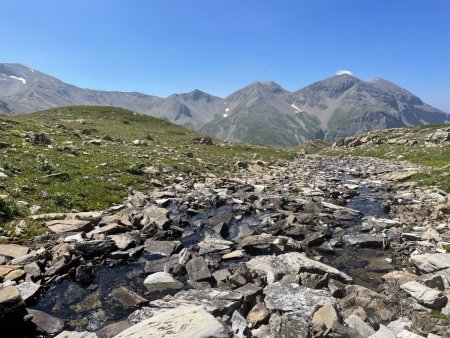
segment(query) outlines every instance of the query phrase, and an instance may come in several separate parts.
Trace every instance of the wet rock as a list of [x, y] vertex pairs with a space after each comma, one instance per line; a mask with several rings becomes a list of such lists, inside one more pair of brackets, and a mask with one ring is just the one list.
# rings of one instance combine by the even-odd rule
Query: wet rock
[[90, 285], [93, 280], [95, 276], [95, 270], [92, 266], [86, 265], [81, 265], [77, 267], [75, 275], [75, 280], [81, 284], [85, 286], [86, 286]]
[[147, 207], [142, 211], [142, 217], [141, 224], [143, 227], [145, 229], [153, 225], [157, 227], [158, 229], [163, 230], [168, 230], [170, 226], [171, 221], [168, 217], [169, 211], [163, 208], [160, 208], [154, 205]]
[[343, 236], [343, 240], [350, 245], [355, 246], [357, 246], [369, 248], [382, 248], [383, 246], [383, 239], [382, 235], [370, 234], [366, 234], [360, 233], [362, 234], [351, 234], [345, 235]]
[[338, 315], [332, 303], [328, 303], [318, 309], [314, 314], [312, 318], [312, 323], [315, 324], [320, 325], [324, 324], [326, 328], [331, 329], [332, 329], [335, 323], [339, 321]]
[[199, 243], [198, 242], [199, 250], [199, 254], [203, 255], [204, 254], [226, 250], [228, 250], [233, 244], [233, 242], [225, 240], [224, 239], [207, 235], [204, 240]]
[[55, 220], [47, 222], [46, 221], [46, 225], [51, 232], [58, 234], [69, 232], [79, 232], [84, 231], [84, 232], [92, 230], [93, 226], [91, 221], [87, 221], [75, 219], [67, 219], [65, 220]]
[[403, 290], [419, 301], [419, 303], [427, 307], [435, 309], [440, 309], [444, 307], [447, 303], [447, 297], [441, 292], [430, 288], [424, 285], [414, 281], [413, 281], [402, 284], [400, 287]]
[[40, 290], [41, 286], [35, 283], [31, 282], [24, 282], [16, 286], [19, 291], [20, 295], [24, 302], [28, 302], [27, 301], [32, 299], [38, 292]]
[[145, 338], [158, 337], [162, 338], [193, 337], [206, 337], [227, 338], [228, 335], [223, 325], [219, 322], [201, 306], [191, 306], [180, 307], [176, 309], [162, 309], [154, 314], [153, 316], [121, 332], [116, 338]]
[[291, 252], [293, 253], [288, 253], [277, 256], [262, 256], [256, 257], [245, 263], [250, 270], [258, 273], [271, 274], [278, 280], [285, 274], [297, 274], [301, 272], [308, 272], [322, 274], [328, 274], [330, 276], [343, 281], [348, 282], [352, 281], [352, 278], [346, 274], [328, 265], [307, 258], [305, 253]]
[[422, 273], [429, 273], [450, 268], [450, 254], [444, 253], [437, 253], [433, 254], [427, 254], [411, 256], [410, 260], [413, 265]]
[[146, 240], [144, 244], [144, 250], [149, 253], [153, 255], [169, 256], [173, 254], [174, 252], [178, 252], [181, 248], [182, 246], [180, 242], [178, 241], [162, 241]]
[[121, 308], [129, 309], [143, 304], [147, 302], [147, 300], [136, 293], [122, 286], [120, 286], [112, 291], [109, 297], [111, 301], [113, 301], [115, 306], [119, 306]]
[[13, 244], [0, 244], [0, 256], [3, 256], [11, 258], [19, 258], [25, 256], [29, 252], [29, 248], [24, 246]]
[[186, 265], [187, 274], [188, 274], [190, 280], [197, 281], [206, 281], [210, 280], [212, 276], [204, 258], [202, 257], [196, 257], [189, 260], [189, 261]]
[[62, 331], [64, 327], [64, 322], [60, 319], [41, 311], [32, 309], [27, 309], [29, 315], [31, 315], [31, 319], [32, 323], [36, 326], [36, 330], [41, 333], [46, 334], [55, 334]]
[[104, 256], [108, 254], [116, 249], [115, 243], [109, 239], [104, 240], [95, 240], [84, 242], [72, 243], [71, 251], [84, 257], [91, 258], [100, 257]]
[[284, 284], [277, 282], [267, 286], [263, 291], [266, 296], [264, 300], [266, 307], [270, 310], [276, 310], [285, 312], [288, 311], [299, 311], [305, 319], [309, 319], [318, 307], [322, 306], [328, 303], [334, 304], [336, 300], [323, 290], [315, 290], [296, 284]]
[[157, 272], [150, 275], [144, 280], [144, 284], [148, 291], [151, 292], [157, 291], [174, 290], [182, 289], [184, 287], [183, 283], [177, 280], [170, 274], [166, 272]]
[[207, 224], [212, 227], [215, 227], [221, 224], [225, 224], [232, 220], [233, 216], [233, 213], [228, 211], [223, 211], [216, 215], [212, 217], [211, 217], [207, 220]]

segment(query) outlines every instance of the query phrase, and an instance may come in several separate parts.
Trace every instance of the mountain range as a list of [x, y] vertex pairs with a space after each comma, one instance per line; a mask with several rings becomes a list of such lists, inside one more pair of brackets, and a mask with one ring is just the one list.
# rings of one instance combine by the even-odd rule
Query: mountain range
[[289, 92], [273, 81], [255, 82], [223, 98], [206, 93], [196, 89], [188, 93], [170, 95], [165, 98], [134, 92], [105, 91], [85, 89], [68, 84], [48, 75], [20, 64], [0, 63], [0, 113], [11, 114], [22, 114], [55, 107], [74, 105], [99, 105], [120, 107], [162, 118], [189, 128], [200, 130], [212, 136], [231, 141], [244, 141], [286, 147], [294, 146], [308, 139], [323, 139], [332, 140], [373, 130], [450, 122], [450, 115], [425, 103], [419, 98], [406, 90], [380, 77], [368, 82], [347, 74], [338, 75], [314, 83], [297, 91]]

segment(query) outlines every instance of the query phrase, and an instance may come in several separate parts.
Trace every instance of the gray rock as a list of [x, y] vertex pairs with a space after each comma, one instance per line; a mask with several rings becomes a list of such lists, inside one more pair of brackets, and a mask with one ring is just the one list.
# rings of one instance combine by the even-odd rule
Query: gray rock
[[167, 308], [174, 308], [185, 305], [203, 305], [207, 311], [211, 313], [215, 316], [225, 315], [233, 315], [231, 314], [241, 306], [243, 295], [236, 292], [218, 289], [207, 288], [205, 289], [192, 289], [179, 292], [173, 296], [166, 296], [161, 299], [150, 302], [150, 305], [154, 307]]
[[410, 261], [420, 272], [425, 273], [430, 273], [450, 268], [450, 254], [444, 253], [437, 253], [433, 254], [427, 254], [411, 256]]
[[146, 277], [144, 281], [145, 286], [149, 292], [181, 289], [185, 286], [183, 283], [175, 279], [170, 273], [164, 272], [156, 272]]
[[[405, 329], [401, 330], [396, 336], [398, 338], [423, 338], [423, 336], [419, 335]], [[430, 337], [429, 334], [428, 337]], [[440, 337], [439, 335], [438, 337]]]
[[190, 280], [197, 281], [208, 281], [212, 276], [204, 258], [202, 257], [195, 257], [190, 260], [186, 265], [186, 269]]
[[196, 337], [206, 337], [227, 338], [228, 335], [223, 325], [219, 322], [201, 306], [189, 305], [191, 306], [183, 306], [173, 309], [161, 309], [153, 314], [153, 316], [119, 333], [115, 338], [152, 338], [156, 337], [161, 338]]
[[351, 234], [345, 235], [343, 236], [343, 240], [350, 245], [363, 247], [374, 248], [382, 248], [383, 246], [383, 239], [382, 235], [374, 234], [366, 234], [363, 233], [359, 234]]
[[355, 329], [361, 336], [365, 338], [369, 337], [374, 334], [375, 334], [375, 331], [369, 324], [365, 323], [362, 319], [355, 315], [351, 315], [345, 320], [348, 326]]
[[269, 310], [276, 310], [285, 312], [290, 311], [299, 311], [307, 321], [317, 309], [318, 307], [323, 306], [328, 303], [335, 304], [335, 299], [325, 291], [321, 290], [315, 290], [296, 284], [283, 284], [279, 282], [276, 282], [265, 287], [263, 291], [266, 296], [264, 301], [266, 306]]
[[155, 260], [147, 261], [143, 270], [147, 273], [152, 273], [164, 271], [171, 271], [178, 263], [179, 259], [178, 255], [172, 255], [172, 256], [159, 259]]
[[119, 234], [107, 236], [112, 240], [113, 240], [119, 250], [124, 250], [128, 248], [134, 243], [134, 237], [126, 233], [122, 234]]
[[271, 273], [277, 280], [286, 274], [297, 274], [301, 272], [308, 272], [322, 274], [328, 274], [332, 277], [347, 282], [352, 281], [352, 278], [346, 274], [332, 267], [317, 261], [307, 258], [305, 253], [291, 252], [293, 253], [288, 253], [277, 256], [258, 256], [245, 263], [250, 270], [259, 273], [267, 274]]
[[295, 312], [291, 313], [279, 314], [274, 314], [270, 317], [269, 324], [269, 330], [270, 334], [269, 337], [298, 338], [305, 338], [309, 337], [309, 328], [308, 323], [301, 312]]
[[441, 292], [414, 281], [412, 281], [403, 284], [399, 287], [416, 299], [421, 304], [427, 307], [435, 309], [440, 309], [444, 307], [447, 303], [447, 297]]
[[27, 309], [27, 311], [32, 317], [31, 321], [36, 327], [39, 332], [46, 334], [55, 334], [62, 331], [64, 327], [64, 322], [60, 319], [41, 311], [32, 309]]
[[170, 226], [171, 221], [168, 217], [169, 211], [163, 208], [158, 207], [153, 205], [145, 208], [142, 212], [143, 217], [141, 221], [141, 225], [142, 225], [144, 229], [148, 227], [153, 225], [157, 227], [158, 229], [163, 230], [168, 230]]
[[231, 245], [233, 245], [233, 242], [225, 240], [224, 239], [207, 235], [204, 240], [199, 243], [198, 242], [199, 250], [199, 254], [201, 255], [213, 252], [216, 252], [230, 249]]
[[381, 324], [380, 327], [377, 332], [370, 336], [370, 338], [396, 338], [396, 336], [390, 329], [385, 326]]
[[178, 241], [155, 241], [150, 239], [145, 241], [144, 246], [144, 250], [149, 253], [151, 254], [165, 256], [169, 256], [178, 251], [182, 246], [180, 242]]
[[216, 226], [220, 224], [227, 223], [233, 218], [233, 214], [232, 213], [227, 211], [224, 211], [212, 217], [207, 220], [208, 225], [212, 226], [212, 227]]
[[231, 325], [234, 336], [240, 338], [244, 338], [248, 336], [249, 332], [250, 331], [246, 320], [238, 311], [234, 311], [234, 312], [231, 318]]
[[41, 286], [35, 283], [31, 282], [24, 282], [18, 285], [17, 285], [20, 295], [24, 302], [27, 302], [27, 300], [31, 299], [37, 294], [41, 287]]

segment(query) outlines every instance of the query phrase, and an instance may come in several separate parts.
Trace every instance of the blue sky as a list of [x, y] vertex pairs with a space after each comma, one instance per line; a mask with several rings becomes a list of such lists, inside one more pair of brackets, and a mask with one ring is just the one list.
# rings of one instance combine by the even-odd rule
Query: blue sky
[[379, 76], [392, 81], [415, 93], [428, 103], [450, 112], [450, 0], [313, 0], [307, 1], [221, 0], [163, 0], [159, 1], [119, 0], [0, 0], [0, 62], [19, 62], [81, 87], [111, 90], [139, 91], [164, 97], [175, 92], [185, 92], [197, 88], [223, 97], [255, 80], [274, 80], [289, 90], [295, 90], [311, 83], [333, 75], [340, 69], [350, 69], [356, 77], [366, 80]]

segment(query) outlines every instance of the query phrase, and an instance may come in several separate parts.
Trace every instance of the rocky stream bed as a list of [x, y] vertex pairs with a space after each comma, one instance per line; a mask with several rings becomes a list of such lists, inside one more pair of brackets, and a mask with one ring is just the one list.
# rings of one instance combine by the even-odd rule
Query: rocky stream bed
[[0, 317], [1, 337], [296, 337], [450, 337], [450, 252], [449, 203], [447, 193], [437, 189], [426, 189], [402, 181], [421, 169], [411, 164], [365, 158], [336, 158], [304, 156], [281, 167], [272, 167], [264, 163], [235, 163], [240, 172], [233, 178], [219, 178], [212, 175], [173, 178], [173, 183], [149, 194], [133, 192], [124, 203], [102, 211], [62, 215], [52, 214], [33, 216], [46, 222], [50, 233], [24, 245], [0, 244]]

